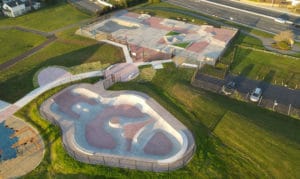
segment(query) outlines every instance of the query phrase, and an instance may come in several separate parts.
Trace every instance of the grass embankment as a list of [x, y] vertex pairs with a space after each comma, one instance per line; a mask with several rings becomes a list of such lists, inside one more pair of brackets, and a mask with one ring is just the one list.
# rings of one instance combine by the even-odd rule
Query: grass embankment
[[91, 17], [79, 11], [67, 3], [61, 2], [56, 5], [52, 6], [49, 6], [38, 10], [34, 12], [29, 13], [25, 15], [14, 18], [4, 18], [0, 19], [0, 26], [12, 25], [23, 26], [28, 28], [39, 29], [37, 30], [47, 31], [51, 31], [68, 25], [73, 24], [85, 19]]
[[24, 32], [17, 30], [12, 29], [8, 30], [0, 30], [0, 47], [1, 45], [0, 52], [0, 64], [4, 63], [12, 58], [16, 57], [29, 50], [39, 45], [44, 41], [46, 40], [46, 38], [42, 36], [26, 32]]
[[95, 62], [99, 62], [102, 64], [112, 64], [118, 62], [120, 62], [124, 60], [122, 49], [108, 44], [102, 43], [98, 43], [97, 41], [83, 37], [75, 35], [74, 34], [75, 29], [71, 29], [58, 34], [58, 39], [53, 43], [31, 56], [19, 62], [13, 66], [1, 72], [0, 79], [0, 99], [10, 102], [14, 102], [29, 92], [34, 89], [32, 81], [35, 74], [39, 69], [49, 66], [54, 65], [69, 67], [75, 66], [86, 63]]
[[224, 78], [228, 71], [230, 66], [229, 65], [233, 60], [234, 62], [234, 54], [235, 46], [238, 45], [260, 49], [264, 49], [264, 48], [261, 41], [258, 39], [254, 37], [248, 35], [242, 34], [244, 33], [239, 33], [235, 38], [229, 47], [221, 58], [221, 60], [217, 61], [216, 65], [214, 66], [206, 65], [201, 68], [199, 72], [202, 73], [215, 77], [220, 78]]
[[146, 13], [151, 15], [152, 16], [156, 16], [166, 18], [175, 19], [190, 22], [201, 25], [203, 24], [207, 24], [207, 22], [198, 18], [193, 17], [195, 16], [190, 16], [190, 15], [177, 12], [172, 12], [162, 9], [155, 9], [158, 8], [170, 8], [182, 10], [186, 10], [188, 12], [192, 12], [192, 11], [176, 6], [170, 4], [165, 2], [160, 2], [162, 3], [157, 3], [149, 4], [138, 6], [138, 8], [134, 8], [130, 11], [137, 13]]
[[[51, 125], [43, 119], [39, 118], [38, 107], [46, 98], [63, 88], [58, 88], [43, 95], [22, 109], [17, 115], [32, 123], [41, 131], [47, 147], [45, 157], [40, 166], [26, 177], [104, 177], [141, 178], [163, 177], [178, 178], [250, 178], [299, 178], [300, 175], [298, 161], [300, 161], [299, 151], [300, 143], [300, 121], [245, 103], [233, 100], [216, 94], [203, 91], [197, 91], [190, 86], [189, 81], [194, 71], [186, 69], [177, 69], [171, 64], [167, 64], [163, 70], [157, 70], [151, 81], [138, 79], [135, 81], [124, 83], [118, 83], [111, 89], [118, 90], [134, 90], [141, 91], [146, 93], [155, 99], [190, 129], [194, 135], [197, 146], [196, 152], [191, 162], [184, 168], [168, 173], [162, 173], [144, 172], [84, 164], [76, 161], [67, 155], [62, 145], [59, 129]], [[213, 135], [208, 131], [213, 131]]]
[[[300, 61], [291, 57], [278, 55], [266, 52], [259, 50], [265, 50], [260, 40], [250, 36], [242, 34], [239, 34], [237, 38], [233, 42], [231, 46], [226, 51], [224, 55], [219, 62], [221, 66], [225, 65], [229, 65], [230, 72], [236, 75], [242, 75], [248, 78], [256, 80], [262, 80], [273, 84], [282, 85], [286, 85], [291, 88], [300, 88], [300, 68], [296, 68], [300, 66]], [[209, 67], [209, 70], [205, 70], [208, 74], [213, 76], [220, 77], [218, 68], [215, 70]], [[246, 47], [255, 48], [254, 50], [250, 49]], [[243, 47], [238, 47], [237, 45], [241, 45]], [[225, 72], [228, 69], [224, 69]], [[215, 65], [218, 67], [219, 64]]]
[[[255, 80], [262, 80], [274, 84], [282, 85], [286, 85], [291, 88], [300, 88], [300, 69], [298, 68], [300, 65], [300, 61], [296, 59], [289, 57], [281, 56], [259, 51], [238, 47], [230, 53], [232, 54], [226, 54], [232, 57], [234, 54], [234, 59], [230, 67], [230, 71], [234, 74], [239, 74]], [[225, 60], [223, 62], [228, 64], [231, 63]]]

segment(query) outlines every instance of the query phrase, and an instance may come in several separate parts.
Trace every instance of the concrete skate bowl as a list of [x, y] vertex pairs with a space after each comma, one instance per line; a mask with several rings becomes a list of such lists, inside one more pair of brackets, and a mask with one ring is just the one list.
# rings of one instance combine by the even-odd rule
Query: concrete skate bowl
[[101, 85], [80, 84], [69, 87], [55, 95], [43, 103], [40, 110], [41, 114], [47, 119], [61, 127], [63, 135], [63, 143], [68, 153], [76, 159], [85, 163], [100, 164], [116, 167], [127, 168], [150, 171], [165, 171], [174, 170], [187, 164], [192, 157], [195, 150], [195, 146], [193, 137], [190, 131], [173, 116], [155, 101], [145, 94], [133, 91], [105, 91]]

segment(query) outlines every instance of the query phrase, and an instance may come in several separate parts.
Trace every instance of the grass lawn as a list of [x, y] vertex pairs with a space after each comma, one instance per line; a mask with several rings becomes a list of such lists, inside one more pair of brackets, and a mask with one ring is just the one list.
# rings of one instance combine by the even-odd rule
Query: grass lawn
[[171, 31], [169, 32], [164, 36], [173, 36], [181, 34], [181, 33], [175, 31]]
[[41, 36], [34, 34], [17, 30], [12, 29], [10, 30], [0, 30], [0, 47], [1, 45], [0, 52], [0, 64], [5, 62], [10, 59], [22, 54], [23, 53], [39, 45], [44, 41], [47, 39], [42, 36]]
[[34, 74], [40, 69], [47, 66], [56, 65], [68, 67], [76, 66], [81, 64], [99, 61], [103, 64], [112, 64], [118, 62], [124, 61], [123, 51], [119, 48], [108, 44], [103, 43], [99, 43], [94, 40], [75, 35], [73, 30], [68, 30], [58, 35], [58, 40], [31, 56], [19, 62], [13, 66], [3, 71], [0, 76], [0, 99], [6, 101], [13, 102], [17, 100], [22, 97], [29, 92], [34, 89], [33, 80]]
[[295, 59], [275, 55], [262, 52], [245, 49], [237, 47], [234, 59], [232, 64], [230, 68], [232, 73], [236, 74], [240, 74], [248, 77], [254, 79], [263, 80], [271, 83], [280, 85], [285, 84], [292, 88], [295, 88], [297, 84], [299, 89], [300, 85], [300, 71], [299, 67], [300, 65], [300, 61]]
[[[300, 121], [283, 115], [259, 108], [254, 105], [241, 102], [222, 96], [192, 88], [189, 81], [194, 71], [187, 69], [176, 69], [173, 64], [165, 64], [165, 69], [156, 71], [154, 78], [150, 81], [139, 80], [123, 83], [118, 83], [111, 88], [114, 90], [134, 90], [141, 91], [146, 93], [155, 99], [190, 129], [194, 135], [197, 146], [196, 152], [191, 162], [184, 168], [168, 173], [162, 173], [144, 172], [84, 164], [76, 161], [67, 154], [63, 148], [59, 129], [40, 118], [38, 110], [41, 103], [50, 96], [63, 88], [59, 87], [46, 93], [23, 108], [17, 115], [22, 118], [32, 123], [42, 134], [47, 148], [44, 159], [41, 164], [33, 171], [26, 176], [29, 178], [34, 177], [38, 178], [69, 177], [92, 177], [145, 178], [161, 177], [178, 178], [300, 178], [299, 162], [300, 158], [299, 152], [300, 142]], [[213, 131], [213, 136], [210, 131]]]
[[228, 65], [221, 63], [216, 63], [216, 65], [214, 66], [205, 64], [200, 70], [199, 72], [202, 73], [206, 74], [210, 76], [217, 77], [217, 78], [224, 79], [224, 78], [226, 74], [228, 69]]
[[195, 24], [207, 24], [207, 22], [203, 20], [195, 18], [195, 17], [189, 15], [176, 12], [172, 12], [161, 9], [154, 9], [157, 8], [165, 8], [163, 7], [170, 8], [179, 9], [189, 11], [189, 10], [176, 6], [170, 4], [168, 3], [162, 2], [160, 3], [148, 4], [140, 6], [137, 7], [139, 8], [135, 8], [131, 11], [137, 13], [147, 13], [153, 16], [157, 16], [165, 18], [175, 19], [180, 18], [181, 20], [186, 19], [186, 20]]
[[172, 45], [179, 47], [184, 48], [185, 48], [191, 43], [189, 42], [184, 42], [180, 43], [176, 43]]
[[26, 14], [25, 15], [14, 18], [4, 18], [0, 19], [0, 26], [11, 25], [17, 25], [40, 30], [45, 31], [52, 31], [56, 29], [61, 28], [65, 26], [79, 22], [81, 20], [91, 17], [79, 11], [70, 5], [66, 3], [58, 3], [57, 5], [45, 7], [34, 12]]

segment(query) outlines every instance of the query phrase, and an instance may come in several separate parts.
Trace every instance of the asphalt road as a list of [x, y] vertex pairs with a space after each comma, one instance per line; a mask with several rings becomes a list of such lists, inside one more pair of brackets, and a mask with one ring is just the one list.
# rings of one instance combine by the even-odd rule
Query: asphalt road
[[282, 31], [287, 30], [292, 30], [295, 34], [296, 39], [300, 41], [300, 29], [296, 28], [295, 28], [290, 24], [282, 24], [274, 21], [274, 19], [262, 16], [247, 12], [221, 6], [216, 5], [203, 1], [196, 2], [191, 0], [167, 0], [169, 3], [189, 9], [200, 13], [209, 15], [225, 19], [226, 20], [252, 27], [257, 28], [264, 31], [270, 32], [276, 34]]
[[[280, 17], [287, 14], [281, 12], [269, 10], [264, 8], [262, 8], [255, 6], [248, 5], [237, 2], [239, 1], [223, 0], [209, 0], [212, 2], [229, 6], [253, 12], [265, 15], [272, 17]], [[290, 13], [288, 16], [290, 21], [294, 22], [295, 20], [299, 19], [299, 16], [290, 15]], [[197, 2], [202, 0], [193, 0]]]

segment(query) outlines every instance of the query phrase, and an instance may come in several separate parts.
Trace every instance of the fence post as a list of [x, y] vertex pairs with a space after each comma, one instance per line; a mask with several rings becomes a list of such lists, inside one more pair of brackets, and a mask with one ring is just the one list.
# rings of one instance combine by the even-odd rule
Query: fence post
[[291, 105], [292, 104], [289, 104], [288, 115], [290, 115]]

